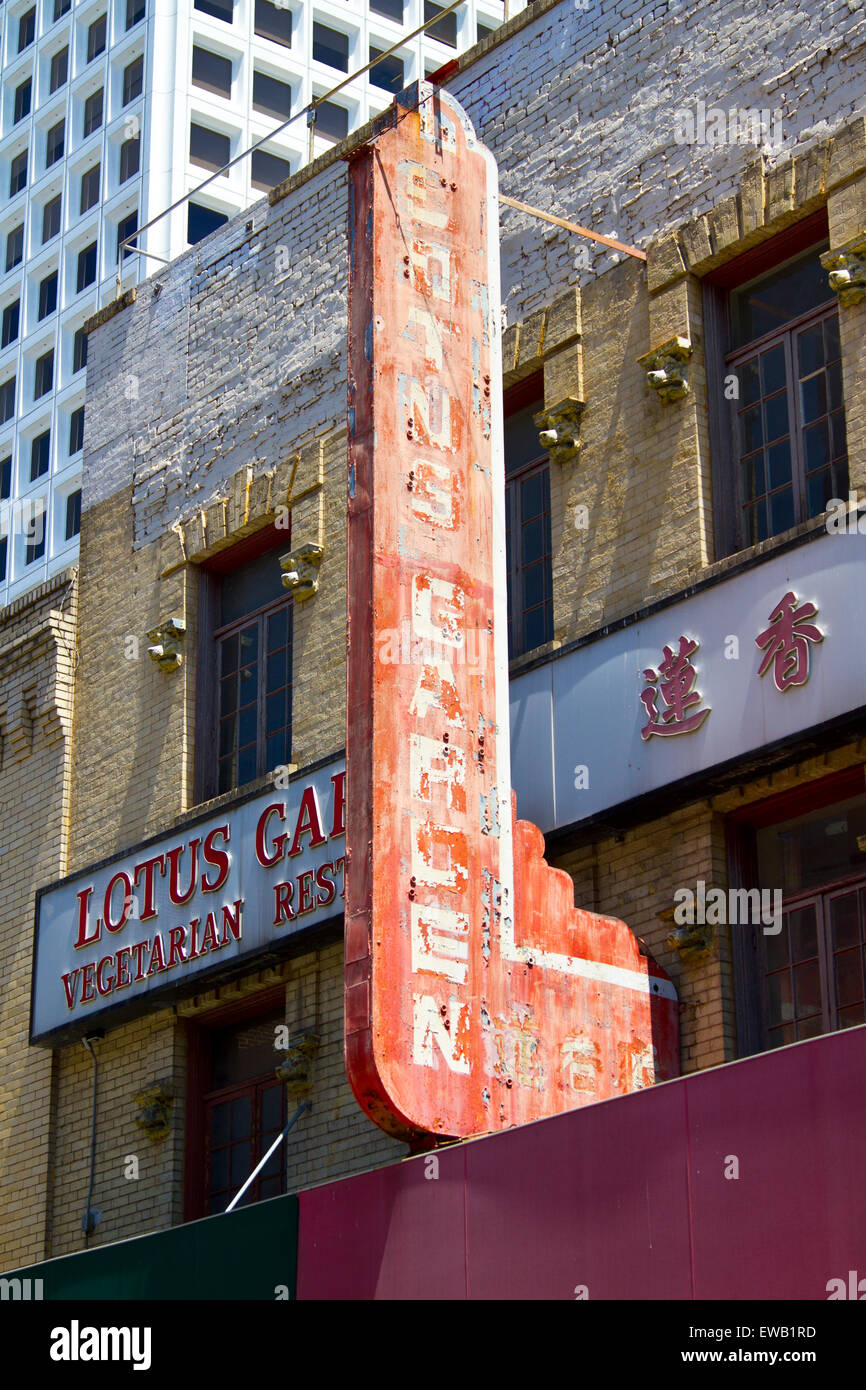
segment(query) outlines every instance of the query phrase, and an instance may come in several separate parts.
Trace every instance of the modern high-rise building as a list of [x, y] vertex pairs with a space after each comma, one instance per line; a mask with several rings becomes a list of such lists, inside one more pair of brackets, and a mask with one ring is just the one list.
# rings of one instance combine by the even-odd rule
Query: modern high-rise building
[[[75, 560], [78, 545], [87, 317], [115, 296], [118, 272], [126, 289], [193, 244], [388, 105], [402, 86], [439, 68], [525, 6], [522, 0], [469, 0], [318, 106], [312, 138], [305, 109], [448, 6], [422, 0], [190, 0], [18, 0], [2, 10], [0, 172], [0, 607]], [[263, 140], [267, 142], [141, 234], [136, 250], [118, 251], [122, 242], [244, 151]], [[118, 392], [135, 388], [119, 379]]]

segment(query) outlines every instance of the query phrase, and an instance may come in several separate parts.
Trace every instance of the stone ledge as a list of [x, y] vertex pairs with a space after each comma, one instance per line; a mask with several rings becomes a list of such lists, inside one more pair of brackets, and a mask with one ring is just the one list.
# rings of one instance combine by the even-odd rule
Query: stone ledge
[[110, 303], [99, 310], [85, 321], [83, 328], [84, 332], [88, 335], [107, 322], [117, 314], [134, 303], [137, 297], [137, 287], [132, 287]]

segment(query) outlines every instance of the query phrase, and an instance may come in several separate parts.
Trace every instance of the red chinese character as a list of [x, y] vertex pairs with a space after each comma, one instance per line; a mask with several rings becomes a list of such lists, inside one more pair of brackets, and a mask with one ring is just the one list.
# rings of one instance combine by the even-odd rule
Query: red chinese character
[[772, 662], [774, 683], [782, 694], [790, 687], [804, 685], [809, 678], [810, 658], [809, 642], [819, 643], [823, 641], [822, 631], [807, 621], [816, 615], [817, 609], [813, 603], [807, 602], [798, 607], [795, 593], [788, 591], [770, 615], [770, 626], [756, 639], [756, 645], [766, 653], [759, 668], [759, 675], [763, 676]]
[[[663, 650], [664, 658], [657, 673], [652, 669], [644, 670], [643, 675], [648, 684], [640, 697], [650, 719], [641, 731], [642, 740], [647, 740], [654, 735], [667, 736], [692, 732], [699, 729], [711, 711], [707, 708], [687, 714], [687, 710], [701, 702], [702, 696], [694, 689], [696, 671], [690, 660], [699, 647], [697, 641], [680, 636], [678, 654], [666, 645]], [[657, 702], [659, 694], [666, 707], [660, 717]]]

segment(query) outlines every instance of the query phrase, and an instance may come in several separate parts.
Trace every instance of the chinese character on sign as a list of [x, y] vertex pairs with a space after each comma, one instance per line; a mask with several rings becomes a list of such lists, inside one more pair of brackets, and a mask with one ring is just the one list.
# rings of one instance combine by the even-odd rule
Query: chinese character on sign
[[818, 627], [808, 621], [816, 615], [818, 609], [810, 601], [798, 606], [795, 594], [789, 590], [770, 615], [770, 626], [756, 638], [756, 645], [766, 653], [759, 668], [759, 675], [763, 676], [772, 662], [774, 684], [782, 694], [790, 687], [802, 686], [808, 681], [810, 670], [810, 655], [809, 642], [821, 643], [824, 636]]
[[[663, 650], [665, 655], [657, 671], [649, 668], [642, 673], [648, 686], [640, 695], [650, 720], [641, 730], [642, 739], [647, 740], [654, 735], [667, 736], [692, 732], [700, 728], [710, 712], [710, 708], [696, 710], [692, 708], [700, 704], [703, 697], [694, 687], [697, 673], [690, 659], [698, 649], [700, 643], [680, 635], [678, 654], [666, 645]], [[660, 714], [657, 702], [660, 697], [665, 707]]]

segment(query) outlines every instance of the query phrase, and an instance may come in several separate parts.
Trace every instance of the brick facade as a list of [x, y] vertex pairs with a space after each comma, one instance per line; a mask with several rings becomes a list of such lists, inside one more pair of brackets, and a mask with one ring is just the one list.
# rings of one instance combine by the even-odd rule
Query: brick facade
[[[0, 1186], [16, 1195], [0, 1222], [0, 1255], [10, 1265], [79, 1249], [88, 1178], [92, 1062], [83, 1048], [27, 1049], [31, 909], [37, 887], [179, 825], [194, 811], [200, 567], [224, 549], [291, 514], [291, 546], [323, 546], [317, 596], [295, 607], [293, 762], [302, 769], [341, 751], [345, 732], [346, 170], [340, 150], [324, 157], [155, 276], [91, 327], [77, 629], [71, 579], [39, 591], [0, 614], [0, 649], [29, 654], [7, 658], [0, 687], [4, 845], [4, 1005], [0, 1019]], [[508, 209], [502, 215], [505, 386], [542, 371], [545, 411], [578, 401], [576, 457], [551, 463], [555, 648], [683, 590], [732, 563], [716, 555], [702, 280], [711, 270], [826, 205], [832, 251], [848, 245], [866, 227], [866, 128], [857, 71], [866, 24], [862, 6], [836, 2], [808, 15], [785, 1], [744, 14], [739, 4], [607, 3], [583, 8], [541, 0], [461, 60], [449, 87], [498, 158], [502, 191], [646, 249], [646, 265]], [[188, 1027], [225, 1002], [283, 985], [289, 1029], [316, 1028], [323, 1040], [314, 1065], [313, 1108], [289, 1141], [289, 1185], [303, 1187], [393, 1160], [407, 1151], [368, 1123], [349, 1092], [342, 1065], [342, 944], [334, 940], [297, 947], [279, 964], [111, 1030], [99, 1045], [99, 1113], [94, 1201], [104, 1215], [94, 1241], [114, 1240], [182, 1221]], [[550, 858], [573, 875], [578, 905], [624, 918], [670, 974], [680, 991], [683, 1071], [718, 1065], [738, 1056], [731, 940], [721, 929], [707, 958], [690, 965], [670, 945], [670, 905], [679, 884], [728, 881], [724, 817], [738, 806], [863, 760], [861, 745], [849, 743], [766, 776], [744, 775], [742, 787], [698, 798], [621, 834], [556, 847]], [[675, 110], [697, 103], [771, 109], [783, 139], [763, 154], [734, 142], [711, 146], [675, 142]], [[866, 493], [866, 301], [840, 307], [851, 487]], [[675, 338], [688, 342], [688, 395], [665, 404], [639, 361]], [[169, 1138], [150, 1141], [136, 1125], [136, 1093], [161, 1079], [172, 1089]], [[166, 675], [147, 656], [147, 632], [172, 615], [186, 622], [181, 669]], [[138, 1178], [125, 1176], [130, 1154], [140, 1158]]]

